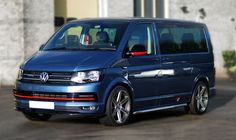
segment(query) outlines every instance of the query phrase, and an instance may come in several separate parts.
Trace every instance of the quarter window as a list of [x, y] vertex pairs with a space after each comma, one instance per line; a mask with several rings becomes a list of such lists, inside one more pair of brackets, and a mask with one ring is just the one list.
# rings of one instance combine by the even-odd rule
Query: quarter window
[[158, 30], [160, 37], [160, 42], [159, 40], [160, 46], [160, 50], [162, 54], [167, 54], [186, 53], [205, 52], [207, 52], [208, 51], [206, 43], [206, 41], [203, 28], [201, 27], [185, 26], [165, 25], [158, 25]]

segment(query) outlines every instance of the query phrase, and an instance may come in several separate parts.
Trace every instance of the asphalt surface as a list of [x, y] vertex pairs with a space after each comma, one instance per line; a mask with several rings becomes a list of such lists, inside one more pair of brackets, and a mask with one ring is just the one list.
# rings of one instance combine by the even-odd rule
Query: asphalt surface
[[96, 119], [90, 118], [80, 118], [77, 116], [54, 116], [47, 122], [32, 122], [25, 119], [21, 113], [13, 110], [14, 104], [11, 92], [12, 87], [4, 87], [0, 88], [0, 140], [8, 140], [15, 139], [19, 140], [24, 139], [31, 140], [47, 140], [51, 139], [62, 140], [80, 139], [117, 140], [123, 140], [127, 139], [132, 140], [144, 139], [167, 140], [177, 139], [186, 140], [235, 140], [236, 138], [236, 94], [236, 82], [224, 80], [218, 80], [216, 85], [217, 93], [210, 100], [210, 104], [207, 113], [199, 116], [188, 114], [186, 114], [182, 108], [168, 110], [138, 115], [133, 117], [128, 125], [120, 127], [109, 127], [101, 125]]

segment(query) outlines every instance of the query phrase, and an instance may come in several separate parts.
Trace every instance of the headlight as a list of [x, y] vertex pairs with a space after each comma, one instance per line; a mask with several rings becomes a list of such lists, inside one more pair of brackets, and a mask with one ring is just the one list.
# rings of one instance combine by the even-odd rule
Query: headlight
[[71, 81], [78, 83], [85, 83], [96, 82], [100, 80], [100, 78], [101, 72], [99, 71], [90, 71], [86, 72], [78, 72], [73, 75], [71, 79]]
[[18, 73], [17, 80], [21, 80], [23, 76], [23, 70], [21, 69], [19, 69]]

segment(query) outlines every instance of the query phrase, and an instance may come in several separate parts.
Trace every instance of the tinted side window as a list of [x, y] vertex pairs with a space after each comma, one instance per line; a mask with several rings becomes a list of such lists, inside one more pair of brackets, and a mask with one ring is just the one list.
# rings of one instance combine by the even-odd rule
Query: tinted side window
[[145, 50], [146, 50], [148, 55], [153, 54], [154, 54], [154, 43], [153, 34], [152, 25], [150, 24], [140, 24], [136, 25], [134, 30], [132, 32], [128, 41], [127, 46], [127, 48], [130, 52], [134, 46], [137, 45], [141, 45], [145, 46]]
[[160, 37], [160, 42], [159, 40], [160, 45], [160, 49], [162, 54], [167, 54], [186, 53], [202, 52], [206, 52], [208, 51], [205, 38], [204, 31], [202, 27], [185, 26], [165, 25], [158, 25], [158, 30]]

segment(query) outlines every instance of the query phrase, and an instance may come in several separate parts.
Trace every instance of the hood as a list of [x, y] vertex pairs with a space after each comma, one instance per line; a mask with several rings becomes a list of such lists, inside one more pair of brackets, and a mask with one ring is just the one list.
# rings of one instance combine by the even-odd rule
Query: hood
[[117, 56], [117, 52], [113, 51], [40, 51], [34, 55], [28, 60], [26, 61], [22, 67], [22, 69], [26, 70], [39, 71], [79, 71], [97, 69], [105, 68], [110, 65], [109, 64], [113, 62], [114, 58]]

